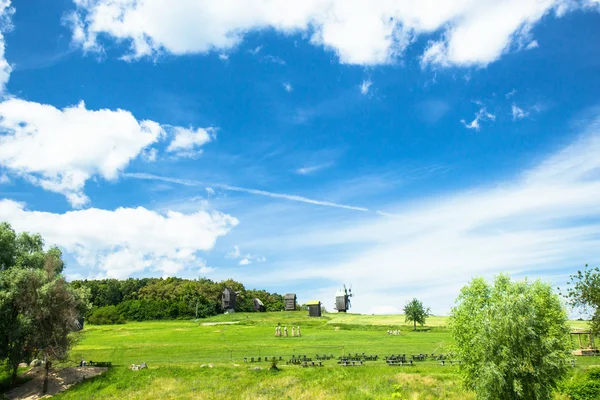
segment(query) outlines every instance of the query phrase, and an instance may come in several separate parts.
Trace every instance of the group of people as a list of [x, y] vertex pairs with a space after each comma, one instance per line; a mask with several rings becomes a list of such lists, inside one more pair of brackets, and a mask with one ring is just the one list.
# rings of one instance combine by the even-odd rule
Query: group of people
[[387, 334], [390, 335], [399, 335], [401, 334], [400, 330], [387, 330]]
[[[283, 336], [281, 326], [277, 325], [275, 329], [275, 336], [278, 337], [288, 337], [288, 330], [287, 326], [283, 328]], [[292, 332], [291, 336], [294, 337], [300, 337], [301, 335], [300, 326], [296, 327], [292, 326]]]

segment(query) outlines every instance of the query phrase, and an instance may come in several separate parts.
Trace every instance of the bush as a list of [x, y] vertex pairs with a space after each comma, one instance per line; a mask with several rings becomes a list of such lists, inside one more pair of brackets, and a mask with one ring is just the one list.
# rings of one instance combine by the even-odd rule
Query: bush
[[600, 368], [593, 368], [584, 372], [580, 372], [564, 382], [560, 388], [560, 392], [569, 396], [570, 399], [575, 400], [595, 400], [600, 398]]
[[127, 322], [125, 319], [119, 312], [116, 306], [104, 306], [91, 310], [88, 315], [87, 320], [90, 324], [101, 325], [123, 324]]

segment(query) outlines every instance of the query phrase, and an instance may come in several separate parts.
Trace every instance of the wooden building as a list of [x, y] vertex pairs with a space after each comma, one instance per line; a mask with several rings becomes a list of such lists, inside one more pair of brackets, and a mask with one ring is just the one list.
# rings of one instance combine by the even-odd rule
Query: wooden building
[[253, 299], [254, 311], [257, 312], [266, 312], [266, 308], [261, 300], [257, 298], [255, 298]]
[[296, 309], [296, 303], [297, 299], [295, 293], [287, 293], [284, 298], [284, 303], [285, 311], [295, 311]]
[[236, 300], [237, 294], [233, 289], [229, 288], [225, 288], [222, 294], [222, 307], [225, 312], [234, 312], [236, 307]]
[[321, 302], [319, 301], [313, 300], [315, 301], [310, 301], [305, 304], [308, 306], [309, 313], [309, 316], [314, 317], [321, 317]]

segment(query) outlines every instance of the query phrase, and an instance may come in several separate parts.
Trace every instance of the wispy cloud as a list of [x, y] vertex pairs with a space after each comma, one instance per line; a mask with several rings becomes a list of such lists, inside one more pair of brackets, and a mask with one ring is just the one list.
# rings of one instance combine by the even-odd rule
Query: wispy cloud
[[360, 86], [360, 90], [361, 94], [366, 95], [369, 93], [370, 88], [372, 85], [372, 81], [369, 79], [367, 79], [362, 82]]
[[331, 167], [333, 165], [330, 161], [329, 163], [320, 164], [318, 165], [314, 165], [302, 167], [296, 170], [296, 173], [303, 175], [307, 175], [318, 171], [324, 169]]
[[513, 96], [517, 93], [516, 89], [514, 89], [509, 92], [505, 94], [506, 99], [508, 99]]
[[263, 61], [281, 65], [286, 65], [286, 61], [281, 58], [277, 56], [270, 55], [266, 55], [261, 58], [261, 61]]
[[253, 54], [251, 55], [256, 55], [261, 51], [263, 46], [261, 45], [258, 46], [252, 49], [248, 50], [248, 53]]
[[264, 256], [260, 256], [248, 253], [248, 254], [243, 255], [240, 250], [239, 246], [235, 245], [233, 251], [229, 252], [226, 256], [226, 258], [235, 259], [241, 259], [238, 263], [240, 265], [247, 265], [252, 264], [253, 261], [260, 262], [258, 263], [266, 262], [266, 258]]
[[282, 84], [283, 87], [286, 92], [292, 92], [293, 90], [293, 86], [288, 82], [286, 82]]
[[515, 104], [512, 104], [512, 110], [511, 108], [513, 120], [519, 120], [525, 118], [529, 115], [529, 112], [526, 112]]
[[474, 119], [468, 124], [463, 118], [460, 122], [467, 128], [479, 131], [481, 127], [480, 122], [489, 120], [490, 121], [494, 121], [497, 117], [495, 115], [488, 112], [485, 107], [481, 107], [479, 111], [476, 114]]
[[[342, 204], [327, 201], [317, 200], [301, 196], [295, 195], [278, 193], [261, 190], [228, 185], [217, 183], [215, 184], [209, 184], [213, 187], [229, 191], [238, 192], [287, 200], [322, 206], [332, 207], [363, 212], [371, 212], [368, 208]], [[180, 184], [188, 186], [201, 187], [205, 187], [207, 183], [191, 180], [159, 176], [145, 173], [126, 173], [122, 175], [129, 178], [149, 180], [156, 180]]]
[[538, 44], [537, 40], [533, 40], [526, 46], [526, 50], [529, 50], [540, 47], [539, 46], [539, 42]]

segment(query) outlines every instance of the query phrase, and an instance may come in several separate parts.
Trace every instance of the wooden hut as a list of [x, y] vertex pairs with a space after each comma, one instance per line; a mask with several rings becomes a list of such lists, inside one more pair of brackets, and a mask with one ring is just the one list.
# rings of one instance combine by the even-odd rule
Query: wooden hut
[[314, 317], [321, 317], [321, 302], [319, 301], [313, 300], [315, 301], [310, 301], [305, 304], [308, 306], [309, 313], [309, 316]]
[[266, 308], [261, 300], [257, 298], [254, 298], [253, 301], [254, 307], [254, 311], [257, 312], [266, 312]]
[[236, 307], [236, 299], [237, 295], [235, 291], [233, 289], [229, 288], [225, 288], [222, 294], [222, 308], [227, 312], [234, 312]]
[[287, 293], [284, 298], [285, 310], [286, 311], [295, 311], [296, 309], [296, 294], [294, 293]]

